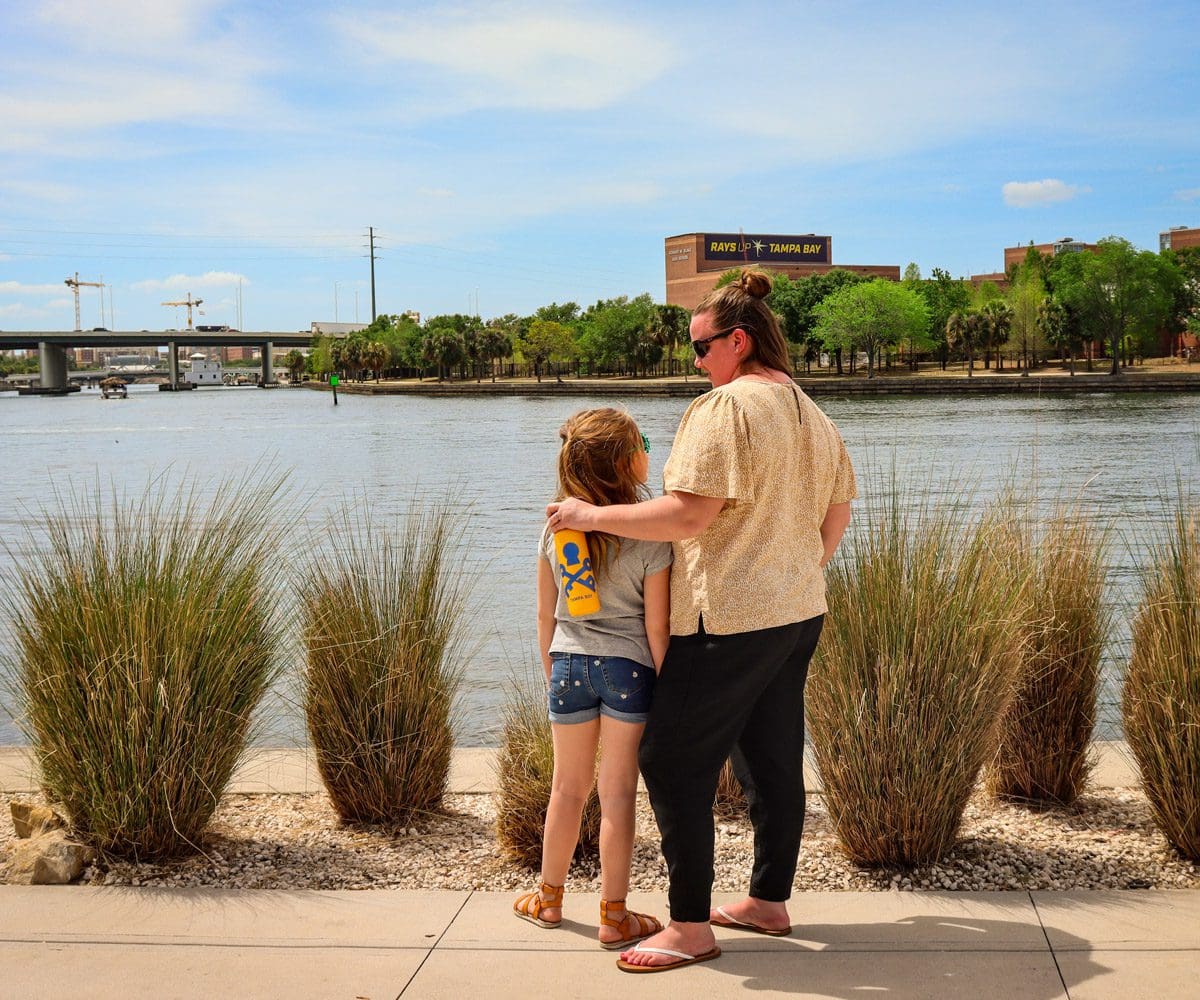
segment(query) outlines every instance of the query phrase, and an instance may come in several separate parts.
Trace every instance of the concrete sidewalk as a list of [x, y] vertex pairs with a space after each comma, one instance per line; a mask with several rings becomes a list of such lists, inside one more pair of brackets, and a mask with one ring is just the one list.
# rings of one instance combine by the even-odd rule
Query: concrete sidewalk
[[[623, 975], [594, 941], [598, 896], [568, 893], [563, 928], [547, 932], [511, 916], [512, 893], [460, 891], [312, 891], [0, 886], [0, 1000], [65, 996], [112, 1000], [224, 997], [309, 1000], [420, 998], [696, 998], [736, 996], [854, 998], [879, 992], [895, 998], [1030, 1000], [1190, 1000], [1200, 992], [1200, 893], [1190, 891], [931, 893], [802, 893], [789, 904], [795, 932], [784, 940], [719, 930], [720, 960], [667, 974]], [[302, 792], [320, 789], [316, 768], [305, 750], [266, 750], [253, 753], [234, 784], [237, 791]], [[493, 750], [457, 750], [450, 778], [453, 791], [482, 793], [493, 790]], [[1096, 784], [1111, 787], [1137, 784], [1123, 745], [1101, 744]], [[18, 792], [35, 786], [27, 751], [0, 749], [0, 789]], [[650, 893], [630, 900], [639, 909], [665, 915], [666, 898]]]
[[[0, 886], [0, 998], [79, 997], [128, 1000], [211, 997], [376, 1000], [403, 998], [688, 998], [737, 996], [851, 998], [874, 994], [903, 998], [1018, 1000], [1181, 1000], [1196, 997], [1200, 968], [1200, 893], [1185, 891], [1057, 893], [806, 893], [792, 899], [793, 936], [781, 940], [717, 930], [723, 956], [715, 962], [664, 974], [633, 976], [617, 971], [614, 956], [595, 945], [596, 895], [568, 895], [563, 928], [547, 932], [512, 917], [510, 893], [171, 890]], [[633, 899], [635, 906], [662, 914], [666, 904], [661, 895]]]

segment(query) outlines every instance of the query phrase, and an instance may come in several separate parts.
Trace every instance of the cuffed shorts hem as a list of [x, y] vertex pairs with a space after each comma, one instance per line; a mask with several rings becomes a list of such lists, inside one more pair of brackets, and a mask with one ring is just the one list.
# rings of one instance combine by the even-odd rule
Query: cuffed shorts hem
[[600, 707], [593, 707], [570, 713], [549, 713], [549, 719], [551, 723], [563, 725], [581, 724], [598, 719], [601, 712]]
[[571, 713], [548, 713], [549, 721], [554, 724], [567, 725], [586, 723], [595, 720], [601, 715], [623, 722], [633, 724], [645, 724], [648, 719], [648, 713], [627, 713], [612, 709], [605, 704], [597, 708], [586, 709]]

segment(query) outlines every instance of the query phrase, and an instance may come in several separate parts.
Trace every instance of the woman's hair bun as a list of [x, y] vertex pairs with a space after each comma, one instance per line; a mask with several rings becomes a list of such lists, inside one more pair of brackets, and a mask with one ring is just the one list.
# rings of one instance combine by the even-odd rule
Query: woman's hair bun
[[741, 290], [752, 297], [759, 299], [764, 299], [769, 295], [772, 289], [772, 281], [764, 271], [753, 269], [744, 269], [737, 283]]

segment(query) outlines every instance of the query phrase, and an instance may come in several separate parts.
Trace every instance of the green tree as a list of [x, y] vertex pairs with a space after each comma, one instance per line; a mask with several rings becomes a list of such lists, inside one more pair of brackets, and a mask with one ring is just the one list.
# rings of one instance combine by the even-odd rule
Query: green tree
[[1168, 321], [1182, 275], [1165, 258], [1147, 251], [1139, 251], [1126, 240], [1110, 236], [1100, 241], [1096, 251], [1062, 255], [1063, 261], [1056, 270], [1056, 290], [1065, 303], [1077, 309], [1087, 329], [1108, 343], [1111, 356], [1111, 375], [1119, 375], [1122, 350], [1153, 334]]
[[438, 381], [442, 382], [453, 366], [460, 363], [466, 356], [464, 336], [448, 324], [427, 329], [423, 340], [424, 358], [426, 362], [436, 365], [438, 370]]
[[956, 312], [964, 313], [969, 309], [971, 300], [971, 289], [968, 283], [953, 278], [943, 269], [934, 267], [929, 280], [921, 282], [917, 289], [925, 300], [930, 320], [929, 332], [933, 348], [937, 353], [943, 370], [947, 367], [950, 347], [946, 334], [948, 321], [951, 315]]
[[574, 336], [571, 329], [560, 322], [535, 318], [529, 322], [521, 342], [522, 351], [526, 359], [533, 364], [537, 381], [541, 382], [542, 366], [553, 360], [564, 360], [573, 357], [576, 353]]
[[671, 304], [656, 304], [651, 313], [649, 333], [651, 341], [665, 351], [668, 358], [668, 374], [673, 375], [676, 350], [683, 339], [687, 337], [690, 320], [690, 313], [680, 306]]
[[1040, 333], [1045, 342], [1069, 357], [1069, 372], [1072, 377], [1075, 373], [1075, 357], [1077, 342], [1072, 336], [1072, 324], [1068, 309], [1052, 296], [1045, 296], [1038, 307], [1037, 322]]
[[654, 320], [655, 305], [649, 295], [643, 294], [632, 300], [622, 297], [599, 301], [585, 311], [579, 321], [580, 331], [579, 348], [584, 357], [605, 369], [632, 369], [635, 373], [652, 363], [651, 358], [661, 358], [662, 350], [654, 344], [650, 332]]
[[370, 341], [361, 352], [362, 360], [365, 368], [374, 372], [376, 383], [380, 379], [382, 371], [387, 365], [390, 358], [390, 353], [387, 346], [381, 341]]
[[1010, 287], [1005, 308], [1008, 313], [1012, 345], [1019, 348], [1022, 358], [1022, 375], [1028, 375], [1032, 366], [1036, 364], [1041, 332], [1039, 321], [1039, 311], [1046, 297], [1040, 276], [1037, 270], [1023, 269], [1018, 273], [1016, 282]]
[[284, 364], [288, 369], [290, 374], [291, 380], [295, 382], [300, 380], [307, 364], [307, 360], [303, 353], [297, 349], [292, 349], [285, 354], [282, 360]]
[[965, 310], [952, 312], [947, 320], [945, 333], [946, 341], [950, 348], [955, 349], [962, 348], [967, 362], [968, 377], [973, 376], [973, 351], [975, 334], [979, 328], [977, 323], [973, 321], [974, 315]]
[[[829, 296], [847, 287], [863, 283], [864, 278], [852, 272], [836, 268], [828, 272], [793, 281], [785, 276], [776, 276], [769, 302], [780, 319], [785, 337], [794, 344], [801, 345], [807, 363], [824, 346], [822, 337], [816, 333], [817, 319], [816, 308]], [[837, 373], [842, 374], [842, 346], [833, 349]]]
[[817, 308], [817, 332], [829, 347], [863, 348], [868, 355], [868, 378], [874, 378], [875, 362], [882, 349], [910, 338], [924, 336], [928, 321], [928, 311], [920, 294], [882, 278], [847, 287], [827, 297]]
[[[520, 328], [509, 325], [507, 316], [502, 318], [489, 320], [483, 331], [479, 334], [479, 353], [483, 362], [489, 369], [493, 383], [496, 379], [496, 362], [510, 355], [513, 349], [513, 334], [509, 331]], [[519, 321], [514, 315], [511, 319]]]
[[1013, 311], [1004, 299], [996, 298], [988, 301], [980, 308], [979, 313], [983, 320], [982, 328], [983, 332], [984, 364], [985, 370], [989, 368], [991, 352], [995, 349], [997, 360], [997, 368], [1001, 369], [1000, 347], [1007, 339], [1013, 320]]
[[566, 327], [570, 326], [580, 317], [580, 308], [575, 302], [567, 302], [562, 304], [554, 303], [541, 307], [536, 311], [533, 318], [554, 322]]

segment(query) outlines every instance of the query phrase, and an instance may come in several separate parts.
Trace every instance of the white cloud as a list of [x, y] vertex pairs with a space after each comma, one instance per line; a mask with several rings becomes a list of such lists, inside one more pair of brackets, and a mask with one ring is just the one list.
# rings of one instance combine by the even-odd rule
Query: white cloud
[[[0, 84], [0, 118], [7, 126], [0, 135], [0, 150], [49, 154], [57, 158], [74, 158], [99, 135], [114, 143], [114, 130], [132, 125], [173, 124], [190, 127], [215, 123], [261, 129], [266, 121], [278, 127], [287, 116], [260, 85], [259, 78], [274, 65], [258, 34], [239, 18], [219, 16], [225, 0], [108, 0], [100, 5], [90, 0], [46, 0], [5, 24], [18, 40], [6, 55], [6, 72]], [[144, 153], [159, 153], [158, 144], [140, 141]], [[103, 149], [105, 159], [114, 155], [110, 148]]]
[[78, 200], [80, 192], [76, 187], [51, 181], [31, 180], [0, 180], [0, 189], [22, 199], [31, 199], [58, 204], [64, 204]]
[[195, 38], [203, 18], [221, 5], [220, 0], [106, 0], [101, 5], [89, 0], [42, 0], [36, 11], [37, 18], [52, 30], [68, 34], [74, 44], [99, 51], [143, 53], [183, 44]]
[[1174, 193], [1174, 197], [1178, 200], [1188, 202], [1200, 199], [1200, 187], [1180, 190]]
[[0, 294], [7, 295], [57, 295], [63, 292], [64, 284], [25, 284], [15, 281], [0, 281]]
[[600, 109], [618, 102], [670, 69], [678, 59], [676, 47], [665, 39], [656, 26], [640, 29], [626, 16], [616, 18], [570, 9], [548, 11], [534, 7], [498, 8], [484, 4], [448, 10], [428, 10], [415, 18], [412, 13], [359, 13], [334, 20], [346, 39], [385, 61], [420, 64], [443, 74], [424, 99], [434, 104], [446, 104], [448, 96], [458, 111], [479, 108], [521, 108], [547, 111]]
[[174, 290], [187, 291], [235, 286], [241, 283], [250, 285], [250, 280], [240, 273], [210, 271], [200, 275], [175, 274], [163, 279], [149, 279], [133, 283], [130, 287], [135, 291], [149, 292]]
[[1091, 188], [1067, 184], [1059, 179], [1043, 179], [1045, 180], [1023, 182], [1011, 181], [1003, 185], [1002, 192], [1005, 203], [1014, 207], [1029, 207], [1073, 200], [1078, 194], [1090, 192]]

